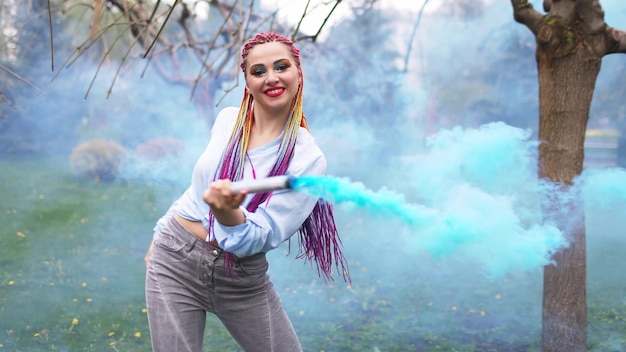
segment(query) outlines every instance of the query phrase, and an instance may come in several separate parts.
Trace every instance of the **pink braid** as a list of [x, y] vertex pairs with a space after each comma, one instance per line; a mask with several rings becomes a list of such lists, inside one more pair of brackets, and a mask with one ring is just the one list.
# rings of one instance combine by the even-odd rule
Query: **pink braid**
[[288, 46], [291, 53], [296, 63], [296, 65], [300, 73], [302, 73], [301, 68], [300, 54], [300, 50], [295, 46], [293, 42], [283, 35], [271, 32], [264, 32], [258, 34], [254, 37], [246, 42], [242, 50], [242, 59], [240, 67], [245, 74], [246, 60], [250, 50], [257, 45], [272, 42], [279, 42], [284, 44]]

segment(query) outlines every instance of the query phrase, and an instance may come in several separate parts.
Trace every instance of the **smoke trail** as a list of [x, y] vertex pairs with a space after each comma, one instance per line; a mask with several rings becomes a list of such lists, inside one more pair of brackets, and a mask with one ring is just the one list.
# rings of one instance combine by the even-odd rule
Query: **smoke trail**
[[510, 270], [531, 269], [548, 264], [550, 255], [565, 244], [562, 233], [554, 226], [549, 224], [534, 224], [527, 227], [523, 226], [519, 215], [515, 210], [509, 197], [494, 196], [467, 185], [461, 185], [455, 189], [456, 196], [450, 199], [443, 209], [436, 209], [420, 204], [409, 204], [402, 195], [385, 188], [375, 192], [366, 188], [363, 184], [344, 178], [306, 176], [298, 178], [294, 181], [293, 187], [326, 198], [334, 203], [347, 205], [346, 209], [365, 208], [382, 219], [387, 215], [392, 215], [411, 227], [412, 237], [405, 239], [411, 248], [428, 252], [435, 257], [442, 257], [461, 250], [482, 262], [489, 277], [500, 278]]
[[349, 178], [324, 177], [314, 176], [302, 176], [294, 179], [291, 185], [293, 189], [302, 190], [314, 195], [326, 198], [334, 203], [345, 203], [350, 207], [361, 207], [381, 215], [389, 214], [397, 217], [412, 226], [421, 227], [431, 223], [433, 219], [437, 216], [436, 210], [420, 205], [406, 203], [404, 196], [386, 188], [382, 188], [377, 192], [367, 189], [362, 183], [356, 182], [351, 182]]
[[557, 217], [558, 225], [543, 218], [540, 205], [547, 196], [563, 205], [572, 200], [594, 206], [610, 207], [626, 200], [626, 173], [619, 169], [589, 170], [576, 180], [575, 187], [564, 188], [545, 180], [538, 180], [536, 170], [536, 142], [530, 139], [530, 132], [501, 123], [493, 123], [474, 129], [457, 128], [443, 131], [430, 140], [425, 153], [411, 156], [409, 163], [405, 158], [401, 174], [395, 179], [390, 177], [389, 182], [405, 187], [410, 187], [412, 203], [407, 200], [407, 196], [384, 187], [377, 191], [370, 190], [363, 184], [346, 178], [305, 176], [296, 178], [291, 187], [325, 198], [347, 210], [365, 209], [394, 227], [390, 215], [409, 227], [393, 232], [404, 232], [397, 247], [415, 251], [424, 251], [438, 258], [460, 254], [478, 261], [489, 278], [499, 278], [511, 271], [534, 269], [551, 263], [550, 255], [566, 245], [567, 234], [558, 229], [568, 229], [567, 216]]

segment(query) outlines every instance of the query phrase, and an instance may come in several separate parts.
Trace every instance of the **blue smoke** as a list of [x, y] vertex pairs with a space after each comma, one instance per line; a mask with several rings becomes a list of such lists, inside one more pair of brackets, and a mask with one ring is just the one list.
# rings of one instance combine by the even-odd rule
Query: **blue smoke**
[[[471, 20], [437, 17], [424, 18], [406, 76], [389, 73], [397, 62], [384, 55], [384, 43], [403, 54], [409, 39], [400, 18], [391, 21], [401, 35], [377, 42], [356, 30], [328, 37], [321, 50], [311, 50], [302, 42], [305, 77], [305, 111], [317, 140], [328, 160], [328, 178], [299, 177], [296, 187], [326, 197], [337, 205], [335, 215], [355, 286], [324, 285], [310, 268], [293, 265], [293, 254], [288, 259], [281, 248], [270, 253], [272, 282], [279, 288], [296, 326], [305, 332], [334, 319], [340, 326], [360, 317], [383, 314], [390, 328], [414, 334], [423, 329], [446, 337], [474, 326], [495, 335], [536, 342], [541, 319], [541, 266], [551, 264], [551, 254], [567, 245], [567, 217], [541, 213], [541, 203], [550, 195], [563, 204], [574, 201], [584, 207], [587, 229], [590, 297], [620, 291], [625, 262], [618, 248], [623, 248], [626, 207], [626, 172], [622, 169], [586, 169], [569, 190], [537, 178], [536, 128], [537, 108], [537, 82], [532, 33], [513, 21], [510, 3], [503, 1], [490, 5], [485, 16]], [[137, 146], [155, 137], [174, 137], [185, 143], [185, 149], [174, 158], [148, 161], [135, 158], [121, 171], [120, 178], [157, 186], [146, 219], [120, 214], [87, 229], [92, 248], [130, 248], [126, 259], [135, 264], [124, 280], [137, 286], [115, 291], [119, 302], [142, 301], [143, 256], [150, 240], [152, 224], [187, 187], [193, 164], [208, 143], [210, 121], [216, 114], [198, 111], [199, 106], [217, 103], [217, 99], [194, 106], [186, 87], [175, 87], [151, 72], [142, 79], [132, 71], [119, 78], [111, 97], [105, 98], [110, 76], [92, 92], [86, 102], [82, 98], [94, 70], [76, 70], [64, 72], [52, 85], [44, 74], [37, 83], [47, 91], [47, 95], [25, 96], [18, 101], [28, 118], [12, 120], [10, 135], [46, 131], [29, 139], [34, 150], [69, 150], [79, 142], [96, 137], [118, 140], [132, 154]], [[609, 112], [616, 115], [623, 105], [608, 80], [620, 78], [622, 56], [606, 57], [597, 86], [591, 120]], [[129, 271], [117, 261], [94, 260], [75, 276], [90, 283], [108, 272]], [[602, 0], [608, 24], [619, 27], [626, 15], [623, 0]], [[241, 91], [234, 91], [216, 109], [240, 104]], [[23, 267], [39, 267], [34, 252], [25, 254]], [[360, 51], [353, 43], [357, 37], [372, 46]], [[70, 262], [71, 249], [51, 255]], [[50, 307], [61, 306], [50, 294], [43, 301]], [[57, 286], [62, 296], [73, 295], [73, 289]], [[7, 302], [21, 303], [19, 293], [12, 293]], [[124, 203], [109, 208], [125, 210]], [[541, 0], [532, 2], [540, 11]], [[51, 179], [49, 189], [54, 189], [56, 180]], [[360, 309], [345, 309], [347, 303]], [[346, 50], [338, 53], [328, 47]], [[44, 313], [57, 316], [54, 310]]]
[[[574, 180], [574, 187], [567, 187], [537, 178], [537, 142], [531, 138], [530, 131], [495, 122], [475, 128], [444, 129], [427, 141], [426, 149], [398, 160], [398, 168], [402, 170], [395, 179], [388, 179], [388, 184], [407, 189], [411, 196], [406, 196], [385, 186], [377, 191], [370, 190], [364, 184], [345, 177], [299, 177], [293, 182], [293, 187], [327, 199], [342, 206], [343, 210], [365, 209], [383, 220], [391, 216], [409, 227], [401, 231], [403, 243], [398, 246], [412, 251], [425, 252], [437, 258], [460, 254], [481, 264], [484, 272], [489, 278], [498, 279], [513, 271], [536, 269], [553, 263], [550, 259], [553, 253], [568, 245], [566, 232], [577, 219], [567, 212], [567, 204], [574, 203], [590, 212], [600, 212], [617, 209], [617, 213], [626, 214], [626, 170], [619, 168], [587, 168], [583, 174]], [[549, 198], [562, 206], [551, 216], [543, 216], [540, 205]]]
[[530, 139], [530, 132], [501, 123], [492, 123], [473, 129], [458, 128], [443, 130], [428, 141], [426, 150], [410, 157], [412, 161], [403, 165], [402, 180], [391, 180], [403, 184], [412, 192], [411, 199], [386, 187], [374, 192], [361, 183], [352, 181], [348, 178], [324, 177], [299, 177], [294, 183], [294, 187], [328, 199], [346, 209], [364, 208], [382, 219], [391, 215], [409, 227], [402, 231], [403, 247], [415, 251], [424, 251], [438, 258], [460, 252], [481, 264], [486, 275], [492, 278], [500, 278], [510, 271], [534, 269], [551, 263], [550, 257], [556, 251], [566, 245], [566, 237], [555, 224], [543, 222], [538, 200], [548, 191], [546, 183], [537, 180], [536, 165], [536, 143]]

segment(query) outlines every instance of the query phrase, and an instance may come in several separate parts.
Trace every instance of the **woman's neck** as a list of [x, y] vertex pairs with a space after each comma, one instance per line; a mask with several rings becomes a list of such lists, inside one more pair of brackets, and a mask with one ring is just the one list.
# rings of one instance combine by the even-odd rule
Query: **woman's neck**
[[251, 149], [261, 146], [270, 142], [277, 138], [284, 130], [287, 120], [289, 117], [289, 111], [279, 113], [254, 110], [254, 118], [250, 135], [248, 148]]

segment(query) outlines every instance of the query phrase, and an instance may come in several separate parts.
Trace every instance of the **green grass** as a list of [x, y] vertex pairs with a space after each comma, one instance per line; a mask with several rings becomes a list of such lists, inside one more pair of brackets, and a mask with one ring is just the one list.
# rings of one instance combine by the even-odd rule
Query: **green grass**
[[[0, 345], [0, 351], [150, 351], [144, 296], [144, 255], [151, 237], [152, 226], [184, 184], [116, 182], [100, 183], [75, 177], [71, 173], [66, 159], [4, 158], [0, 162]], [[310, 267], [294, 260], [295, 243], [289, 256], [284, 255], [288, 248], [272, 252], [270, 273], [297, 330], [306, 351], [460, 351], [540, 351], [541, 271], [512, 274], [503, 280], [489, 281], [462, 259], [435, 260], [426, 256], [404, 253], [381, 239], [391, 234], [377, 232], [376, 227], [381, 221], [365, 214], [340, 212], [337, 216], [354, 282], [352, 287], [339, 280], [325, 285]], [[623, 254], [625, 239], [615, 235], [610, 242], [590, 239], [590, 253], [588, 291], [589, 313], [589, 351], [626, 351], [626, 282], [622, 274], [626, 265]], [[210, 315], [206, 331], [207, 351], [235, 351], [239, 350], [217, 319]], [[590, 219], [595, 222], [609, 221], [605, 219]]]

